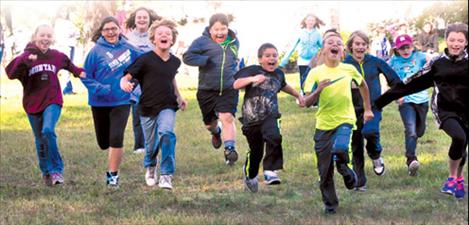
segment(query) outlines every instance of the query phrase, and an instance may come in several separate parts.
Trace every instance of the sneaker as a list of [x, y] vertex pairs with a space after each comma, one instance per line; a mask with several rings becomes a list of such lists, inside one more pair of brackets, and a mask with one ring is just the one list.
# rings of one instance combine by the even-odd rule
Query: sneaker
[[458, 199], [463, 199], [465, 195], [464, 182], [464, 180], [458, 180], [457, 183], [456, 189], [454, 193], [454, 196]]
[[106, 182], [108, 187], [111, 188], [119, 188], [119, 177], [118, 175], [114, 176], [110, 174], [112, 173], [109, 172], [106, 172], [106, 179], [107, 177]]
[[344, 183], [347, 189], [349, 190], [353, 190], [357, 185], [358, 179], [357, 175], [354, 170], [349, 168], [349, 174], [343, 176]]
[[366, 189], [366, 185], [362, 186], [356, 187], [355, 188], [354, 190], [358, 192], [366, 192], [367, 188]]
[[409, 176], [417, 176], [417, 172], [419, 168], [419, 161], [415, 160], [413, 160], [408, 166], [408, 172]]
[[454, 195], [454, 194], [456, 191], [457, 182], [456, 181], [453, 177], [449, 177], [445, 183], [444, 184], [440, 191], [447, 194]]
[[233, 148], [225, 148], [224, 152], [225, 160], [226, 164], [230, 166], [233, 166], [234, 164], [238, 159], [238, 155], [235, 149]]
[[135, 154], [142, 154], [146, 152], [145, 149], [146, 148], [140, 148], [136, 149], [132, 152]]
[[156, 184], [157, 172], [156, 167], [149, 167], [146, 169], [145, 178], [146, 184], [149, 186], [154, 186]]
[[248, 190], [254, 193], [258, 192], [258, 179], [257, 175], [255, 178], [250, 179], [246, 176], [245, 175], [244, 181], [245, 185], [245, 189], [246, 191]]
[[159, 181], [159, 187], [163, 189], [166, 189], [171, 190], [173, 188], [172, 185], [172, 175], [161, 175]]
[[221, 129], [219, 125], [218, 128], [219, 132], [215, 134], [212, 134], [212, 145], [215, 149], [219, 149], [220, 148], [222, 143], [221, 138]]
[[59, 185], [64, 183], [64, 179], [62, 174], [60, 173], [54, 173], [50, 175], [51, 177], [51, 181], [53, 185]]
[[381, 157], [380, 157], [377, 159], [372, 160], [373, 162], [373, 168], [376, 175], [380, 176], [384, 175], [385, 171], [385, 167], [383, 158]]
[[265, 171], [264, 172], [264, 183], [268, 185], [276, 185], [281, 184], [281, 180], [278, 175], [275, 171], [267, 170]]
[[42, 176], [44, 182], [46, 186], [52, 186], [52, 179], [50, 174], [46, 174]]
[[336, 214], [336, 209], [332, 208], [325, 208], [324, 212], [327, 216], [328, 215]]

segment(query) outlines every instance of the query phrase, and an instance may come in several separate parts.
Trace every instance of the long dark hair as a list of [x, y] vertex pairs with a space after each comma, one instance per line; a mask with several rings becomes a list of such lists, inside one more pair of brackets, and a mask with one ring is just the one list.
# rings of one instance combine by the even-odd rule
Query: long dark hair
[[136, 28], [135, 21], [136, 14], [137, 12], [142, 10], [146, 11], [149, 15], [150, 19], [149, 24], [149, 28], [154, 21], [163, 19], [153, 10], [145, 7], [140, 7], [138, 8], [130, 14], [129, 18], [126, 21], [126, 28], [130, 30]]
[[102, 35], [101, 33], [103, 28], [105, 24], [112, 22], [116, 24], [119, 28], [120, 29], [119, 23], [117, 19], [115, 17], [109, 16], [107, 17], [105, 17], [100, 24], [99, 28], [94, 31], [92, 36], [91, 40], [96, 43], [97, 41]]

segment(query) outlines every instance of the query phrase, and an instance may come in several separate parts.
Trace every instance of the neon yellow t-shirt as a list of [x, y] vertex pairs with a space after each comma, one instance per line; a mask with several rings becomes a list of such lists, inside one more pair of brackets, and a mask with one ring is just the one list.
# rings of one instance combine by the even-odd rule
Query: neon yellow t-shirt
[[305, 90], [311, 90], [318, 85], [320, 81], [327, 79], [331, 80], [332, 84], [322, 90], [319, 97], [318, 108], [316, 115], [316, 129], [325, 130], [332, 130], [344, 123], [348, 123], [353, 125], [356, 130], [356, 117], [352, 100], [351, 89], [352, 81], [355, 81], [356, 84], [360, 85], [363, 80], [363, 78], [353, 65], [341, 63], [335, 68], [326, 67], [325, 63], [311, 70], [305, 83], [310, 88]]

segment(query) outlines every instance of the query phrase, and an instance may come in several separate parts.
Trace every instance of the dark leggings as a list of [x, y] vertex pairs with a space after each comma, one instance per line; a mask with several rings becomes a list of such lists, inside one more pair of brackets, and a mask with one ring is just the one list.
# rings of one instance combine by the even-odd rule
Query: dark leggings
[[468, 128], [459, 120], [455, 118], [447, 118], [443, 123], [440, 128], [445, 131], [451, 138], [452, 140], [448, 154], [451, 160], [457, 160], [462, 159], [460, 166], [464, 166], [466, 155], [466, 150], [468, 146]]
[[123, 146], [124, 133], [125, 129], [128, 119], [130, 111], [130, 105], [119, 105], [121, 106], [107, 107], [91, 107], [94, 123], [97, 141], [99, 146], [102, 150], [106, 150], [110, 147], [117, 148], [122, 148]]

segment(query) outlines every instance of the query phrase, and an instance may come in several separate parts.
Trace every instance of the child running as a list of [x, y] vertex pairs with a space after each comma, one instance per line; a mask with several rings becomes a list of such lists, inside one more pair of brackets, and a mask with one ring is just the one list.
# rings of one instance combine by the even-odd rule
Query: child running
[[305, 97], [305, 103], [307, 108], [317, 102], [318, 110], [316, 114], [316, 129], [314, 138], [317, 161], [317, 165], [320, 177], [320, 186], [326, 214], [334, 214], [338, 205], [338, 199], [336, 193], [333, 177], [334, 167], [334, 160], [338, 171], [343, 177], [346, 189], [353, 189], [356, 185], [357, 177], [354, 171], [348, 167], [348, 154], [352, 129], [355, 129], [356, 118], [351, 93], [351, 85], [353, 80], [358, 86], [364, 102], [364, 121], [365, 123], [373, 118], [373, 114], [371, 110], [368, 88], [362, 77], [352, 65], [340, 63], [344, 50], [344, 45], [339, 33], [332, 32], [323, 38], [323, 48], [321, 52], [324, 63], [310, 71], [309, 79], [312, 87], [313, 92]]
[[304, 106], [304, 99], [299, 93], [286, 83], [284, 73], [278, 68], [278, 53], [276, 47], [272, 44], [266, 43], [261, 45], [258, 51], [258, 58], [260, 65], [255, 65], [249, 66], [239, 71], [235, 75], [235, 81], [233, 87], [236, 89], [246, 88], [245, 92], [241, 121], [243, 125], [242, 130], [247, 139], [250, 149], [243, 169], [246, 188], [252, 192], [258, 192], [258, 181], [257, 177], [260, 163], [263, 157], [264, 151], [264, 143], [266, 153], [263, 161], [264, 175], [264, 180], [267, 185], [280, 184], [281, 181], [276, 171], [283, 169], [282, 137], [280, 133], [279, 122], [280, 114], [278, 110], [278, 104], [277, 93], [281, 90], [297, 98], [301, 106]]
[[162, 151], [160, 166], [161, 175], [159, 181], [159, 187], [165, 189], [172, 189], [172, 178], [175, 171], [175, 152], [176, 138], [174, 131], [176, 112], [179, 108], [183, 110], [187, 107], [187, 102], [180, 94], [175, 77], [181, 62], [177, 57], [170, 53], [170, 49], [176, 41], [177, 35], [176, 24], [170, 20], [155, 21], [149, 29], [150, 35], [150, 39], [155, 46], [154, 50], [144, 54], [133, 63], [125, 72], [126, 75], [121, 79], [120, 85], [123, 90], [130, 93], [135, 86], [135, 82], [131, 82], [133, 78], [137, 80], [142, 87], [142, 94], [139, 106], [141, 120], [144, 134], [146, 154], [144, 160], [144, 167], [146, 168], [145, 179], [147, 186], [155, 186], [157, 177], [157, 156], [160, 147]]
[[60, 117], [63, 101], [62, 93], [57, 74], [61, 69], [65, 69], [73, 73], [75, 77], [85, 77], [84, 70], [75, 66], [65, 54], [49, 47], [53, 42], [53, 30], [51, 26], [47, 25], [41, 25], [36, 28], [31, 41], [26, 47], [23, 53], [15, 58], [7, 66], [5, 70], [9, 79], [19, 79], [23, 86], [23, 106], [27, 114], [35, 139], [37, 154], [42, 175], [44, 181], [47, 186], [60, 184], [64, 183], [63, 173], [64, 165], [59, 150], [55, 128]]

